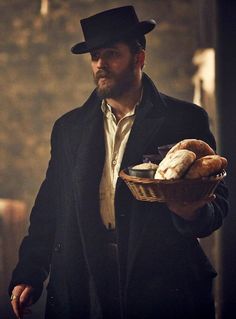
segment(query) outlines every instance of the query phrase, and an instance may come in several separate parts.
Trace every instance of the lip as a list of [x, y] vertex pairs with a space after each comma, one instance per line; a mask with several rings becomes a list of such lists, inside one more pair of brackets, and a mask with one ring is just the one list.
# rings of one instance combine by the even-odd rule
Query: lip
[[98, 70], [96, 74], [97, 80], [98, 80], [102, 78], [102, 79], [105, 78], [109, 78], [109, 76], [108, 72], [100, 70], [99, 71]]
[[98, 76], [98, 80], [103, 79], [107, 79], [110, 78], [106, 75], [104, 75], [100, 76], [102, 75]]
[[106, 82], [110, 80], [108, 77], [99, 77], [98, 82]]

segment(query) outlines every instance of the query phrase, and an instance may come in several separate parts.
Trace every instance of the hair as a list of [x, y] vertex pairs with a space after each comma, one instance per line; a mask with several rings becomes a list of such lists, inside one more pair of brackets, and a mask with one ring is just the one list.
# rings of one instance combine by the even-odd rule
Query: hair
[[146, 39], [144, 35], [143, 35], [136, 38], [127, 38], [121, 41], [123, 42], [127, 45], [128, 45], [132, 54], [134, 54], [138, 53], [142, 50], [145, 50], [146, 48]]
[[[133, 37], [135, 36], [129, 37], [127, 37], [120, 39], [120, 42], [122, 42], [126, 44], [129, 48], [131, 53], [134, 54], [136, 54], [140, 52], [141, 51], [146, 49], [146, 39], [144, 35], [140, 35], [142, 36]], [[110, 44], [118, 42], [117, 40], [110, 42]]]
[[[121, 41], [123, 42], [129, 47], [130, 51], [133, 56], [136, 54], [137, 54], [143, 50], [147, 49], [146, 48], [146, 39], [144, 35], [143, 35], [136, 38], [127, 38]], [[144, 67], [144, 63], [142, 66], [142, 70]]]

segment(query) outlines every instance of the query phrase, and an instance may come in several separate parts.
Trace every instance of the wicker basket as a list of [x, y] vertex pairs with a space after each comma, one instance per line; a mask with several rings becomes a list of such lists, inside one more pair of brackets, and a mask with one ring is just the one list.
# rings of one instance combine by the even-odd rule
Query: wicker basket
[[160, 202], [174, 201], [183, 202], [191, 202], [196, 201], [207, 198], [213, 195], [215, 189], [219, 182], [226, 176], [226, 172], [223, 171], [215, 176], [207, 177], [196, 179], [189, 179], [167, 180], [161, 180], [146, 178], [141, 178], [128, 175], [126, 170], [122, 170], [120, 173], [120, 176], [125, 182], [131, 191], [133, 195], [137, 200], [153, 202], [157, 201]]

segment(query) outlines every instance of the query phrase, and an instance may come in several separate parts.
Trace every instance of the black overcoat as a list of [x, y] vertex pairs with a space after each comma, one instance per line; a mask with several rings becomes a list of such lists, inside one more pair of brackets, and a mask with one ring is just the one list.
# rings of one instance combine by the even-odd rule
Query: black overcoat
[[[103, 116], [100, 106], [101, 102], [94, 91], [85, 104], [61, 117], [54, 125], [51, 143], [52, 147], [49, 165], [45, 179], [39, 191], [31, 214], [29, 232], [22, 242], [18, 264], [13, 273], [10, 289], [19, 283], [31, 284], [35, 289], [35, 302], [41, 293], [43, 283], [50, 272], [46, 313], [46, 318], [80, 319], [101, 318], [101, 312], [106, 313], [106, 275], [108, 271], [106, 261], [105, 234], [99, 211], [99, 187], [105, 156]], [[119, 257], [120, 294], [122, 298], [122, 314], [130, 319], [177, 318], [214, 318], [212, 305], [211, 288], [212, 279], [216, 274], [201, 249], [197, 238], [207, 236], [220, 227], [227, 212], [227, 191], [223, 182], [217, 187], [215, 201], [202, 209], [197, 220], [190, 222], [185, 221], [170, 212], [164, 203], [148, 203], [135, 200], [122, 180], [118, 179], [116, 190], [115, 202]], [[196, 105], [178, 100], [159, 93], [149, 78], [145, 74], [143, 78], [144, 90], [142, 101], [137, 110], [135, 119], [121, 165], [121, 169], [133, 164], [141, 163], [143, 154], [156, 154], [158, 146], [175, 143], [186, 138], [196, 138], [204, 140], [215, 148], [215, 141], [209, 129], [208, 118], [205, 111]]]

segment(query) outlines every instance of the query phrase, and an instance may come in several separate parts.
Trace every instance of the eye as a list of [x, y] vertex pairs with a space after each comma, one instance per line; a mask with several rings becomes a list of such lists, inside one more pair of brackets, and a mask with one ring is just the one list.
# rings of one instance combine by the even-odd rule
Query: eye
[[107, 60], [111, 60], [116, 59], [120, 57], [120, 52], [116, 50], [109, 49], [104, 52], [97, 51], [91, 52], [91, 60], [94, 62], [98, 61], [100, 59]]
[[98, 60], [100, 56], [98, 52], [91, 52], [91, 60], [94, 61], [98, 61]]
[[119, 52], [115, 50], [111, 50], [107, 52], [106, 53], [106, 57], [110, 59], [117, 58], [120, 56]]

